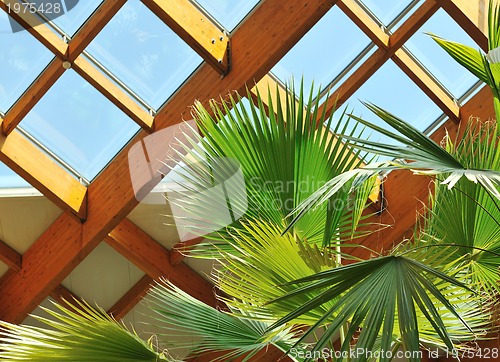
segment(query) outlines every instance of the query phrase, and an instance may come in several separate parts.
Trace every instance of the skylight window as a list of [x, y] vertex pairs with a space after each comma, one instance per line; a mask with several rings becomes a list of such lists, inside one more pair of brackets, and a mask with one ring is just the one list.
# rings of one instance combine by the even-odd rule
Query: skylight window
[[[386, 124], [364, 106], [360, 101], [372, 103], [383, 108], [398, 117], [410, 123], [419, 130], [424, 131], [435, 120], [443, 113], [412, 81], [398, 66], [391, 61], [388, 61], [366, 82], [357, 91], [346, 103], [349, 112], [379, 126], [387, 127]], [[394, 143], [381, 134], [372, 133], [374, 134], [369, 138], [374, 141], [379, 141], [389, 143]], [[341, 112], [346, 107], [344, 106], [336, 112]], [[372, 130], [367, 130], [368, 134]]]
[[54, 55], [40, 43], [27, 31], [22, 31], [13, 33], [8, 16], [5, 12], [0, 11], [0, 74], [0, 111], [5, 112], [10, 108], [50, 62]]
[[394, 0], [390, 1], [384, 0], [359, 0], [359, 2], [363, 3], [385, 26], [389, 26], [393, 20], [407, 8], [411, 4], [412, 0]]
[[73, 36], [77, 31], [83, 24], [99, 6], [102, 2], [102, 0], [80, 0], [72, 9], [67, 7], [71, 5], [68, 3], [74, 3], [75, 1], [68, 2], [62, 1], [66, 4], [65, 9], [64, 16], [59, 16], [52, 21], [62, 30], [68, 35]]
[[272, 73], [284, 82], [290, 81], [290, 77], [295, 76], [296, 89], [299, 84], [302, 76], [304, 80], [304, 88], [309, 89], [314, 80], [314, 85], [325, 87], [352, 62], [355, 57], [362, 52], [371, 41], [338, 7], [334, 7], [288, 52], [272, 70]]
[[92, 180], [130, 139], [137, 133], [140, 127], [82, 78], [72, 70], [68, 70], [62, 76], [25, 118], [20, 126], [38, 140], [84, 177], [88, 180]]
[[225, 29], [232, 31], [254, 7], [258, 4], [259, 0], [200, 0], [194, 1], [193, 2], [197, 3], [216, 19]]
[[193, 50], [145, 6], [137, 1], [128, 1], [88, 47], [88, 52], [100, 62], [154, 109], [158, 109], [177, 89], [202, 62], [201, 57]]
[[28, 183], [13, 171], [4, 164], [5, 163], [0, 162], [0, 188], [13, 188], [30, 187], [30, 184]]
[[425, 34], [425, 32], [433, 33], [443, 38], [465, 44], [477, 49], [477, 45], [465, 32], [444, 10], [440, 9], [413, 35], [405, 45], [433, 75], [451, 92], [456, 99], [460, 98], [463, 94], [473, 86], [478, 79], [451, 58], [443, 49], [439, 47], [431, 37]]

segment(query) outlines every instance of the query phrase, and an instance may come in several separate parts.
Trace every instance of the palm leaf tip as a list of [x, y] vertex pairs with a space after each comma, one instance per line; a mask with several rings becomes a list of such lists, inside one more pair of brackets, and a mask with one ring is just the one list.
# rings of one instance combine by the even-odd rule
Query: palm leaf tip
[[[457, 310], [457, 301], [448, 301], [451, 291], [468, 290], [464, 284], [430, 267], [403, 256], [391, 255], [329, 270], [295, 281], [299, 285], [297, 289], [273, 301], [277, 303], [287, 300], [292, 301], [303, 293], [316, 293], [315, 297], [304, 303], [272, 325], [271, 328], [287, 323], [291, 323], [302, 314], [327, 302], [335, 299], [334, 305], [301, 338], [311, 335], [316, 329], [325, 324], [329, 325], [327, 336], [314, 346], [314, 350], [321, 350], [338, 328], [349, 321], [356, 321], [355, 325], [351, 325], [350, 329], [365, 326], [370, 328], [363, 328], [356, 347], [368, 350], [374, 348], [376, 337], [380, 335], [384, 340], [387, 348], [393, 339], [393, 333], [400, 337], [405, 350], [418, 350], [420, 344], [418, 315], [423, 315], [435, 332], [448, 348], [454, 348], [452, 337], [447, 329], [448, 321], [442, 318], [443, 311], [447, 311], [471, 333], [472, 329]], [[394, 328], [399, 324], [399, 330], [395, 333]], [[394, 319], [397, 315], [397, 325]]]
[[118, 360], [123, 361], [150, 361], [167, 360], [165, 354], [156, 350], [138, 337], [134, 332], [129, 330], [122, 324], [116, 321], [100, 309], [96, 309], [83, 302], [75, 301], [75, 306], [72, 310], [54, 302], [54, 309], [44, 309], [51, 316], [47, 318], [34, 316], [48, 327], [46, 328], [16, 325], [0, 321], [0, 361], [17, 361], [21, 360], [40, 361], [65, 361], [82, 362], [87, 361], [105, 362]]
[[[221, 361], [228, 360], [240, 356], [250, 357], [272, 345], [285, 351], [290, 345], [293, 337], [288, 328], [281, 328], [267, 332], [267, 324], [253, 318], [250, 314], [246, 315], [239, 313], [235, 310], [231, 312], [224, 312], [207, 305], [186, 293], [166, 280], [162, 280], [153, 287], [147, 296], [147, 303], [154, 313], [156, 321], [162, 326], [175, 326], [175, 328], [162, 328], [162, 336], [168, 339], [176, 340], [176, 348], [185, 348], [191, 351], [191, 355], [199, 355], [212, 351], [222, 352]], [[178, 335], [189, 337], [184, 340], [178, 342]]]

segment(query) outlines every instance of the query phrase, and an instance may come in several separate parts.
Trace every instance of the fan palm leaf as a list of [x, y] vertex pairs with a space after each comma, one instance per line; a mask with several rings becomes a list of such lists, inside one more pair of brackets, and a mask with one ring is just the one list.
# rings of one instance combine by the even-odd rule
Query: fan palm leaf
[[[425, 318], [427, 322], [423, 325], [433, 332], [426, 331], [425, 338], [436, 336], [450, 349], [455, 348], [454, 341], [460, 337], [453, 335], [456, 331], [468, 330], [468, 338], [477, 336], [464, 318], [468, 313], [461, 314], [459, 309], [464, 307], [459, 295], [464, 295], [464, 299], [470, 301], [473, 293], [466, 285], [430, 266], [402, 255], [396, 254], [372, 259], [322, 272], [292, 282], [297, 286], [295, 290], [271, 302], [280, 303], [285, 300], [292, 301], [302, 294], [316, 292], [317, 296], [302, 304], [297, 304], [296, 308], [271, 326], [273, 328], [292, 322], [301, 315], [328, 302], [335, 301], [332, 306], [301, 338], [296, 344], [300, 343], [326, 321], [331, 320], [326, 331], [314, 346], [312, 351], [317, 351], [324, 347], [342, 325], [350, 323], [341, 351], [349, 351], [352, 336], [361, 326], [361, 332], [355, 348], [364, 351], [372, 351], [378, 338], [382, 339], [380, 345], [381, 350], [390, 351], [395, 339], [399, 340], [405, 351], [418, 351], [421, 343], [420, 321]], [[483, 333], [485, 322], [480, 315], [474, 315], [474, 327], [482, 327], [478, 333]], [[368, 354], [360, 354], [355, 361], [368, 361]], [[453, 318], [442, 319], [443, 311], [447, 311]], [[388, 356], [384, 356], [380, 361], [389, 361]], [[462, 329], [458, 329], [456, 325], [462, 325]], [[412, 357], [410, 361], [419, 360]]]
[[0, 321], [0, 361], [18, 361], [22, 360], [37, 361], [106, 362], [111, 361], [151, 361], [170, 360], [167, 354], [158, 351], [138, 337], [135, 333], [116, 321], [102, 310], [94, 308], [85, 303], [74, 300], [75, 311], [56, 303], [54, 305], [56, 310], [45, 309], [53, 318], [34, 317], [48, 326], [48, 328], [42, 328], [12, 324]]
[[[287, 90], [285, 104], [281, 104], [280, 97], [275, 97], [270, 89], [266, 105], [259, 93], [256, 107], [245, 103], [239, 95], [230, 97], [230, 103], [212, 103], [210, 112], [200, 105], [196, 105], [194, 115], [203, 136], [190, 138], [184, 144], [187, 155], [174, 171], [183, 182], [186, 197], [175, 197], [176, 207], [183, 208], [187, 220], [194, 214], [210, 215], [208, 222], [218, 224], [216, 210], [228, 209], [227, 199], [214, 200], [210, 194], [199, 191], [213, 187], [214, 178], [222, 182], [228, 177], [227, 164], [233, 162], [238, 166], [229, 169], [241, 171], [245, 184], [246, 192], [232, 192], [230, 184], [228, 195], [232, 195], [230, 207], [236, 205], [231, 212], [245, 208], [244, 217], [251, 219], [260, 219], [285, 227], [290, 212], [326, 181], [348, 170], [362, 165], [362, 159], [346, 144], [330, 133], [333, 118], [319, 113], [319, 100], [313, 101], [313, 91], [306, 97], [302, 89], [297, 98], [293, 90]], [[376, 179], [372, 178], [366, 181], [368, 185], [353, 198], [348, 186], [337, 193], [334, 208], [323, 204], [294, 226], [293, 232], [302, 239], [325, 246], [338, 234], [352, 236], [360, 219], [370, 191]], [[201, 245], [212, 251], [209, 256], [215, 257], [212, 246], [214, 242], [220, 249], [226, 245], [217, 240], [228, 235], [220, 222], [220, 231], [209, 235], [210, 243]], [[335, 132], [341, 133], [347, 130], [346, 120], [335, 125]], [[360, 136], [355, 126], [349, 135]], [[230, 227], [239, 227], [236, 219]], [[326, 223], [330, 226], [325, 234]]]
[[[221, 251], [221, 268], [214, 276], [214, 282], [223, 293], [223, 301], [235, 310], [244, 310], [267, 322], [273, 322], [293, 309], [296, 302], [264, 305], [269, 301], [289, 292], [294, 288], [288, 282], [331, 268], [335, 266], [335, 259], [326, 250], [322, 251], [315, 245], [306, 243], [289, 233], [281, 235], [282, 228], [276, 225], [257, 220], [253, 221], [248, 220], [243, 223], [244, 230], [235, 229], [228, 241], [238, 253], [229, 253]], [[312, 310], [294, 322], [300, 324], [312, 324], [327, 310], [329, 306], [322, 306], [317, 310]], [[303, 294], [302, 304], [314, 296]]]
[[[153, 318], [157, 320], [162, 328], [163, 333], [158, 336], [162, 337], [178, 339], [183, 336], [187, 337], [184, 341], [180, 340], [174, 348], [186, 348], [191, 350], [192, 355], [199, 355], [209, 352], [220, 351], [224, 352], [221, 356], [217, 357], [216, 361], [227, 361], [239, 356], [244, 356], [245, 361], [261, 350], [273, 345], [284, 351], [288, 350], [295, 340], [294, 333], [285, 327], [268, 330], [269, 324], [256, 320], [249, 315], [245, 316], [241, 313], [235, 314], [214, 309], [179, 289], [164, 279], [161, 283], [157, 283], [150, 291], [147, 298], [147, 303], [154, 313]], [[164, 327], [168, 324], [172, 327]]]

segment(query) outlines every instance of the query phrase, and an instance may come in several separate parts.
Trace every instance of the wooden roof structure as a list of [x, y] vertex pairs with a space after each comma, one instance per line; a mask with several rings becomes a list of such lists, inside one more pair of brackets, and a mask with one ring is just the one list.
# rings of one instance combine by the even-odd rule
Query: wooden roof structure
[[[401, 46], [441, 7], [465, 30], [481, 49], [486, 50], [487, 0], [424, 0], [412, 14], [392, 34], [385, 31], [364, 11], [356, 0], [262, 0], [235, 30], [228, 34], [188, 0], [141, 0], [145, 5], [203, 58], [204, 62], [161, 108], [154, 116], [137, 104], [133, 98], [96, 68], [82, 53], [127, 1], [125, 0], [105, 0], [71, 39], [66, 41], [49, 30], [46, 24], [38, 24], [31, 14], [10, 14], [55, 56], [52, 62], [1, 119], [0, 159], [63, 211], [24, 253], [19, 253], [5, 242], [0, 241], [0, 260], [10, 268], [0, 279], [0, 319], [16, 323], [22, 321], [49, 295], [58, 300], [72, 293], [60, 283], [101, 243], [107, 243], [146, 274], [109, 309], [117, 318], [125, 316], [143, 297], [154, 279], [164, 276], [190, 294], [212, 305], [216, 304], [211, 284], [183, 262], [183, 256], [173, 249], [168, 250], [126, 217], [138, 204], [130, 177], [130, 167], [140, 167], [129, 164], [127, 155], [130, 148], [148, 135], [182, 121], [195, 99], [204, 102], [236, 90], [243, 94], [247, 85], [274, 83], [274, 79], [266, 74], [332, 7], [338, 7], [376, 44], [376, 49], [343, 83], [336, 86], [329, 97], [341, 105], [386, 62], [392, 59], [403, 71], [449, 118], [432, 136], [438, 141], [446, 132], [456, 132], [460, 121], [473, 116], [487, 119], [493, 115], [491, 90], [483, 88], [464, 105], [459, 105]], [[69, 67], [73, 69], [140, 126], [142, 130], [87, 187], [15, 129]], [[416, 212], [428, 193], [428, 181], [422, 178], [412, 178], [408, 172], [394, 172], [389, 175], [384, 187], [387, 208], [380, 216], [380, 221], [394, 225], [359, 242], [376, 250], [387, 247], [400, 240], [415, 223]], [[167, 153], [166, 145], [159, 145], [149, 157], [160, 159]], [[0, 0], [0, 7], [5, 11], [17, 0]], [[156, 185], [145, 176], [143, 187], [149, 191]]]

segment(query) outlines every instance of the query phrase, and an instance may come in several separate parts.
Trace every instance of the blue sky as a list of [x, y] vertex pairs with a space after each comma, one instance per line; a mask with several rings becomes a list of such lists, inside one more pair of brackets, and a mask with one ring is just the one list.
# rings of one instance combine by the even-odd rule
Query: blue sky
[[[89, 180], [93, 179], [140, 128], [82, 78], [70, 69], [56, 83], [24, 119], [21, 126]], [[86, 50], [122, 81], [154, 110], [158, 109], [202, 62], [201, 58], [138, 0], [129, 0]], [[371, 42], [338, 7], [334, 7], [271, 71], [283, 81], [289, 81], [293, 75], [298, 82], [303, 76], [307, 89], [314, 80], [316, 86], [325, 86], [333, 79]], [[375, 122], [358, 100], [371, 101], [424, 129], [442, 113], [424, 93], [390, 60], [352, 96], [348, 103], [353, 112]], [[12, 34], [6, 12], [0, 12], [0, 63], [0, 111], [5, 113], [51, 60], [54, 56], [26, 31]], [[405, 45], [458, 99], [476, 80], [457, 65], [423, 33], [427, 31], [477, 47], [465, 33], [443, 10], [439, 10]], [[200, 4], [223, 26], [230, 32], [256, 4], [257, 0], [198, 0]], [[68, 34], [73, 35], [99, 4], [101, 0], [86, 0], [80, 2], [71, 12], [55, 19], [55, 24]], [[389, 24], [411, 1], [364, 0], [365, 3], [384, 24]], [[0, 163], [0, 187], [15, 187], [28, 185]]]

